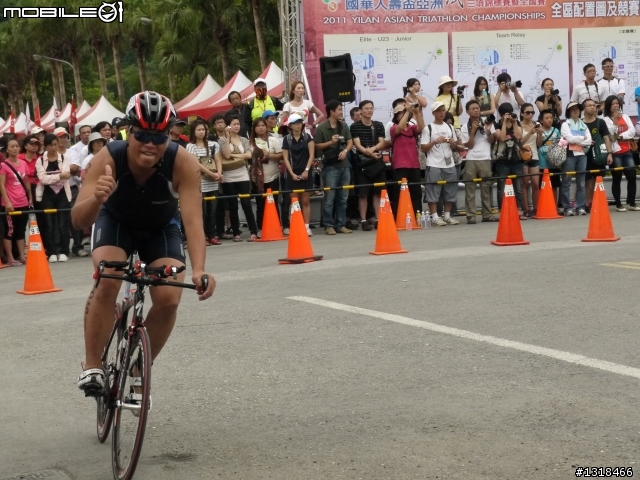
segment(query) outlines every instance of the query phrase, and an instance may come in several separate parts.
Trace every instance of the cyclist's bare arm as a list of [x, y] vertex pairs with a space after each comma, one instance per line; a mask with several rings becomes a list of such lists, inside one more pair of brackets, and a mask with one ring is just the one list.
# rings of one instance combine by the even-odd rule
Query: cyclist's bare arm
[[[179, 148], [176, 157], [173, 175], [173, 184], [179, 195], [181, 216], [187, 239], [188, 253], [191, 263], [193, 274], [193, 282], [200, 287], [202, 277], [205, 273], [204, 267], [206, 252], [206, 246], [203, 233], [202, 201], [199, 164], [195, 156], [189, 153], [183, 148]], [[201, 301], [212, 296], [215, 286], [215, 281], [210, 275], [208, 289], [200, 297]]]
[[103, 148], [92, 158], [86, 169], [82, 187], [79, 193], [74, 207], [71, 212], [72, 222], [75, 228], [80, 230], [91, 227], [97, 219], [101, 208], [115, 188], [115, 164], [107, 148]]

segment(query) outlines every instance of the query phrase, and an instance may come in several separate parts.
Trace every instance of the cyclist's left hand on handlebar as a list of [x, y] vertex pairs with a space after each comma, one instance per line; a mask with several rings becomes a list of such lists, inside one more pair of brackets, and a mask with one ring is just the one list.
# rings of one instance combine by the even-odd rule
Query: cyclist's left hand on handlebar
[[[199, 300], [205, 300], [212, 296], [215, 289], [216, 283], [214, 278], [212, 275], [201, 272], [194, 272], [192, 278], [193, 283], [198, 287], [197, 294], [198, 292]], [[203, 286], [202, 281], [203, 277], [207, 277], [208, 281], [207, 282], [206, 290], [202, 291]]]

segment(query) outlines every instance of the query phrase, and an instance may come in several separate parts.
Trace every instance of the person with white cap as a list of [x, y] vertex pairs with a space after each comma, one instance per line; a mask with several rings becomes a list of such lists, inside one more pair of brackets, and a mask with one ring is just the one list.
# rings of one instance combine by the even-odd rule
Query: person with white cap
[[31, 135], [35, 135], [40, 145], [39, 146], [38, 153], [37, 151], [38, 156], [42, 156], [44, 152], [44, 140], [46, 133], [41, 127], [37, 126], [34, 126], [31, 131]]
[[92, 158], [107, 144], [107, 140], [103, 138], [101, 134], [97, 132], [92, 132], [88, 140], [88, 145], [89, 153], [82, 162], [81, 169], [81, 178], [84, 178], [85, 172]]
[[277, 98], [267, 94], [267, 87], [266, 80], [262, 78], [258, 78], [254, 82], [255, 97], [247, 103], [247, 107], [244, 111], [244, 115], [243, 122], [247, 125], [249, 130], [254, 120], [261, 117], [264, 112], [268, 110], [277, 111], [282, 111], [284, 106], [282, 102]]
[[[444, 118], [447, 112], [447, 106], [438, 100], [430, 106], [434, 117], [434, 122], [426, 126], [422, 133], [421, 142], [422, 151], [427, 154], [426, 195], [432, 219], [432, 226], [458, 225], [458, 221], [451, 217], [451, 208], [457, 197], [457, 188], [458, 176], [453, 157], [453, 152], [462, 149], [453, 127], [444, 122]], [[438, 217], [437, 206], [442, 190], [444, 190], [445, 201], [444, 210], [444, 219]], [[443, 180], [447, 182], [444, 186], [436, 183]]]
[[445, 76], [440, 77], [438, 95], [435, 100], [445, 105], [445, 112], [451, 113], [454, 119], [454, 127], [460, 129], [460, 124], [459, 116], [462, 112], [463, 106], [461, 101], [462, 96], [456, 93], [453, 93], [453, 88], [459, 83], [446, 74]]
[[[311, 172], [311, 167], [314, 161], [315, 145], [313, 138], [303, 130], [303, 119], [299, 114], [294, 114], [289, 117], [287, 123], [290, 133], [284, 136], [283, 141], [282, 150], [284, 161], [286, 167], [285, 186], [285, 190], [311, 190], [313, 187], [313, 178]], [[310, 193], [307, 191], [303, 193], [292, 193], [291, 198], [299, 198], [306, 229], [308, 236], [313, 236], [309, 226], [311, 214], [310, 199]]]

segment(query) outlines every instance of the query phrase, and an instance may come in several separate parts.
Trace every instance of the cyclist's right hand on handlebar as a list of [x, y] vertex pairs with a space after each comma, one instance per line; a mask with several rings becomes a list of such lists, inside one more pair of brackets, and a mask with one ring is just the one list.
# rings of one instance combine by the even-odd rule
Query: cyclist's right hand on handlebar
[[105, 165], [105, 174], [100, 176], [96, 184], [95, 189], [95, 196], [100, 203], [103, 204], [107, 201], [109, 197], [116, 187], [116, 182], [112, 175], [112, 170], [110, 165]]
[[192, 278], [193, 283], [198, 287], [197, 290], [198, 296], [201, 301], [211, 297], [214, 291], [216, 286], [216, 282], [213, 276], [209, 274], [202, 272], [194, 272]]

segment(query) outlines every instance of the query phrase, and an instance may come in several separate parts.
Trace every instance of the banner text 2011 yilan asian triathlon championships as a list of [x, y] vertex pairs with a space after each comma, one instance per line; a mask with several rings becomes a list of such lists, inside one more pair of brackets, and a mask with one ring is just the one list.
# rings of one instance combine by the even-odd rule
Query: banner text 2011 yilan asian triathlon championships
[[[360, 97], [394, 98], [401, 95], [401, 88], [407, 78], [420, 74], [423, 91], [428, 97], [433, 97], [433, 85], [440, 76], [448, 74], [470, 85], [472, 75], [484, 75], [490, 80], [503, 70], [532, 85], [528, 86], [529, 99], [534, 96], [545, 73], [555, 80], [563, 98], [569, 99], [571, 87], [583, 78], [581, 64], [595, 63], [601, 77], [600, 60], [611, 56], [616, 64], [616, 75], [626, 80], [631, 92], [637, 86], [640, 69], [640, 0], [561, 1], [557, 0], [303, 0], [305, 62], [314, 101], [321, 106], [322, 100], [318, 59], [323, 56], [352, 53], [357, 81], [356, 89]], [[388, 105], [380, 105], [379, 118], [387, 119]]]

